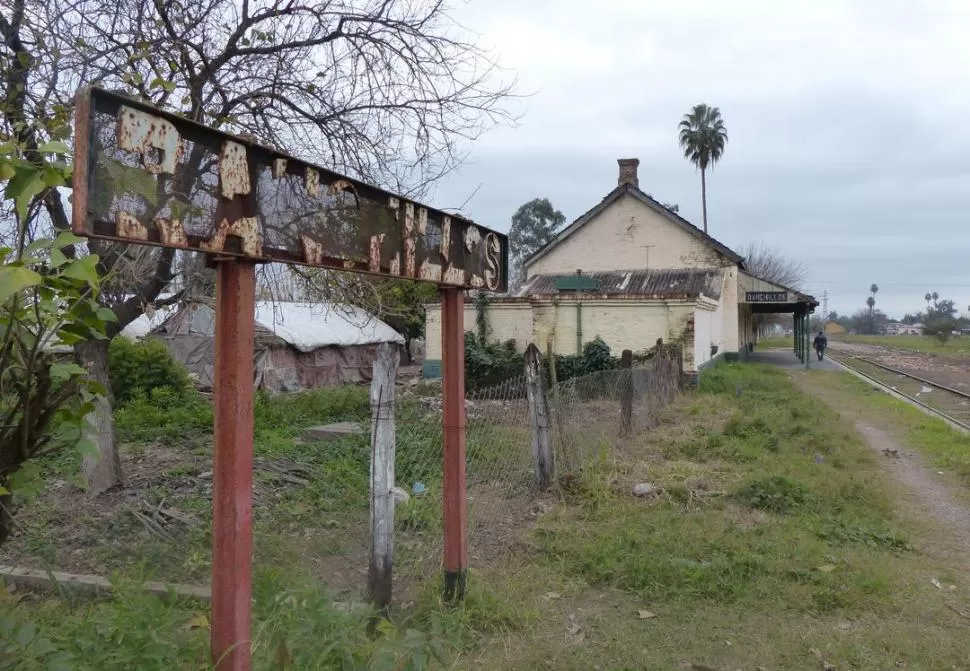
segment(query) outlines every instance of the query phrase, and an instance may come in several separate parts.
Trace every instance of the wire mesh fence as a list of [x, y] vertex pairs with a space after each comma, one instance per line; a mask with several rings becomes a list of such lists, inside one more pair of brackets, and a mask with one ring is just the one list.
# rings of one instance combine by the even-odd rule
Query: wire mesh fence
[[[500, 554], [528, 528], [537, 514], [536, 495], [540, 493], [541, 469], [548, 468], [548, 481], [553, 489], [571, 487], [594, 462], [627, 445], [655, 423], [662, 408], [673, 400], [681, 386], [682, 369], [679, 349], [661, 347], [652, 359], [627, 368], [598, 371], [550, 385], [546, 360], [541, 368], [536, 394], [529, 395], [530, 380], [525, 372], [500, 384], [466, 394], [466, 461], [469, 553], [471, 564], [486, 562]], [[407, 493], [407, 501], [400, 500], [395, 513], [395, 578], [426, 577], [440, 571], [442, 548], [442, 396], [405, 394], [400, 395], [396, 407], [396, 481]], [[552, 454], [549, 464], [542, 465], [536, 455], [544, 431]], [[545, 420], [541, 417], [542, 403], [546, 406]]]
[[[368, 402], [357, 388], [335, 389], [323, 395], [330, 415], [364, 421], [345, 422], [347, 434], [320, 436], [305, 425], [316, 420], [322, 408], [312, 395], [286, 397], [259, 403], [253, 489], [256, 568], [324, 581], [339, 599], [355, 599], [367, 591], [372, 546], [393, 555], [394, 601], [409, 599], [412, 587], [441, 576], [443, 553], [443, 470], [442, 399], [439, 386], [393, 382], [393, 375], [370, 398], [370, 422], [366, 418]], [[549, 360], [539, 362], [534, 376], [522, 373], [502, 383], [468, 393], [465, 399], [468, 551], [470, 567], [486, 565], [528, 534], [549, 493], [580, 485], [587, 469], [635, 444], [681, 387], [680, 352], [664, 347], [651, 359], [626, 368], [597, 371], [549, 385]], [[66, 481], [53, 481], [42, 503], [24, 509], [17, 533], [3, 545], [0, 563], [99, 575], [144, 568], [151, 579], [203, 585], [212, 571], [210, 510], [213, 497], [210, 433], [186, 434], [173, 430], [165, 441], [153, 440], [125, 450], [127, 485], [99, 498], [78, 495]], [[394, 477], [379, 481], [372, 472], [380, 447], [374, 439], [375, 420], [393, 428]], [[196, 397], [190, 406], [176, 406], [139, 418], [139, 426], [190, 418], [207, 408], [207, 399]], [[384, 526], [371, 526], [371, 505], [387, 512], [394, 500], [393, 519], [384, 512]], [[202, 427], [210, 421], [204, 412], [191, 422]], [[372, 502], [372, 480], [384, 494]]]

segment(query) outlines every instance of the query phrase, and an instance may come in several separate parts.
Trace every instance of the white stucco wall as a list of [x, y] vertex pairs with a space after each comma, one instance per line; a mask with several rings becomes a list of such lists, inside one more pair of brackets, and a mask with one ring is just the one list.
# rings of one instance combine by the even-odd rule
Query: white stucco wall
[[711, 247], [644, 203], [630, 195], [625, 195], [526, 268], [528, 276], [541, 273], [573, 273], [578, 269], [588, 272], [642, 269], [665, 269], [707, 267], [718, 267], [726, 262]]
[[737, 266], [726, 267], [720, 302], [722, 319], [721, 324], [722, 344], [721, 351], [728, 352], [739, 352], [739, 317], [738, 310], [739, 274]]
[[716, 318], [715, 311], [705, 307], [697, 306], [694, 311], [694, 362], [695, 366], [699, 366], [712, 358], [711, 353], [711, 344], [719, 344], [714, 342], [712, 332]]
[[[492, 304], [487, 308], [490, 330], [489, 339], [501, 342], [514, 339], [518, 350], [523, 352], [532, 340], [532, 313], [530, 304], [517, 303], [519, 304]], [[425, 360], [440, 360], [442, 356], [442, 340], [441, 309], [440, 304], [426, 305], [426, 322], [425, 337], [426, 345]], [[474, 304], [466, 303], [463, 316], [463, 330], [475, 332], [477, 328], [476, 319], [477, 312]]]

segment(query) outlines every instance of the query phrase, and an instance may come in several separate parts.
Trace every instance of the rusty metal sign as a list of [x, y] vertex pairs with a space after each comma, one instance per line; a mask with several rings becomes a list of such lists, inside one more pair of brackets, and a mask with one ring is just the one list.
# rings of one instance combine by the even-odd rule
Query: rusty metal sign
[[292, 263], [424, 280], [444, 285], [500, 292], [508, 290], [508, 237], [459, 216], [448, 214], [301, 160], [94, 86], [79, 92], [76, 110], [76, 149], [73, 194], [73, 231], [80, 235], [117, 241], [162, 246], [247, 258], [254, 261]]

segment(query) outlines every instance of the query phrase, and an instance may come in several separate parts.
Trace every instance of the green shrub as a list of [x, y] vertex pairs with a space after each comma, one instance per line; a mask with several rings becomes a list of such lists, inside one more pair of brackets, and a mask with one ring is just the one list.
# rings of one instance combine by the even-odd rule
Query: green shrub
[[496, 385], [509, 379], [523, 375], [524, 367], [524, 356], [516, 351], [514, 340], [501, 343], [484, 341], [471, 332], [465, 332], [465, 366], [466, 388], [470, 391]]
[[179, 395], [191, 387], [187, 369], [174, 359], [163, 342], [153, 338], [134, 341], [124, 337], [115, 337], [109, 346], [109, 372], [113, 394], [117, 405], [124, 405], [137, 396], [149, 395], [154, 389], [167, 389]]
[[807, 488], [801, 483], [780, 475], [772, 475], [749, 481], [736, 491], [735, 497], [750, 507], [782, 514], [790, 512], [812, 501], [813, 497]]
[[139, 395], [115, 410], [114, 419], [119, 436], [124, 440], [138, 441], [159, 440], [176, 440], [211, 432], [213, 424], [213, 413], [211, 401], [194, 390], [178, 393], [169, 388], [155, 388], [147, 395]]

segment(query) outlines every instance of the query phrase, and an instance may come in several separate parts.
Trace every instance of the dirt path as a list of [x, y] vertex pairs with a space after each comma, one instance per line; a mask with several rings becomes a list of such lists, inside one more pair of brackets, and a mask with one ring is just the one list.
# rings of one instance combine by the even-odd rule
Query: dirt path
[[898, 482], [912, 492], [913, 498], [920, 506], [925, 516], [934, 519], [947, 528], [952, 536], [965, 548], [970, 544], [970, 509], [958, 499], [951, 485], [943, 480], [944, 476], [927, 464], [920, 455], [910, 450], [893, 438], [889, 433], [868, 424], [863, 419], [856, 423], [856, 430], [863, 436], [870, 447], [884, 455], [886, 467]]
[[902, 496], [899, 507], [906, 515], [918, 519], [931, 520], [940, 533], [934, 534], [947, 551], [958, 553], [965, 557], [970, 545], [970, 508], [958, 492], [957, 486], [948, 481], [947, 475], [932, 467], [924, 457], [905, 444], [889, 427], [877, 428], [876, 423], [886, 427], [886, 418], [866, 412], [865, 408], [851, 407], [845, 401], [823, 393], [802, 375], [795, 375], [796, 384], [804, 391], [817, 397], [854, 424], [856, 430], [871, 448], [881, 456], [881, 462], [898, 485]]

